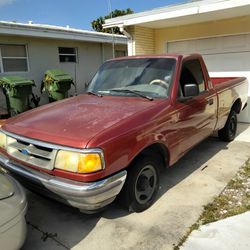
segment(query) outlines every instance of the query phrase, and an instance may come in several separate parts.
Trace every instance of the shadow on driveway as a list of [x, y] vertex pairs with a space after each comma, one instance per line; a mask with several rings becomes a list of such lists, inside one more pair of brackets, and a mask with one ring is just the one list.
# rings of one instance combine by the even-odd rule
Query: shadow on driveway
[[[90, 215], [86, 215], [81, 213], [76, 209], [67, 206], [58, 202], [40, 196], [28, 191], [28, 195], [29, 207], [27, 215], [28, 228], [29, 228], [26, 242], [23, 249], [69, 249], [75, 246], [80, 242], [84, 240], [100, 221], [107, 220], [114, 220], [117, 218], [125, 217], [130, 215], [127, 211], [121, 208], [116, 204], [112, 204], [104, 211], [98, 214]], [[158, 200], [170, 189], [178, 184], [195, 171], [197, 171], [205, 163], [213, 156], [222, 150], [227, 150], [227, 144], [218, 140], [218, 138], [211, 137], [198, 145], [173, 166], [162, 173], [160, 191], [158, 196]]]

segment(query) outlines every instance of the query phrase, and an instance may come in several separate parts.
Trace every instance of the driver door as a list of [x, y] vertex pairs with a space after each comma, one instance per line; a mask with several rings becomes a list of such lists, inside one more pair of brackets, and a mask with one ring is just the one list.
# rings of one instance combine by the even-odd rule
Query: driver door
[[[178, 158], [179, 158], [195, 145], [213, 133], [214, 128], [216, 124], [217, 104], [217, 98], [216, 93], [214, 89], [210, 89], [206, 81], [202, 70], [201, 63], [199, 59], [192, 59], [183, 63], [181, 73], [179, 86], [178, 95], [176, 103], [176, 126], [178, 138], [178, 142], [176, 150], [178, 153]], [[185, 97], [184, 88], [184, 84], [197, 84], [199, 91], [198, 95], [193, 97], [189, 99], [181, 98]]]

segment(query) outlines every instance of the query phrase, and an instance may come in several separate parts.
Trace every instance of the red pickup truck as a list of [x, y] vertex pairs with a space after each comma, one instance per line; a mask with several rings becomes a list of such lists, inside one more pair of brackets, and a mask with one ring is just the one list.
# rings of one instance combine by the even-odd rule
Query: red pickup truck
[[247, 106], [248, 84], [246, 78], [227, 77], [221, 78], [210, 78], [203, 60], [201, 56], [197, 54], [192, 55], [162, 55], [127, 57], [108, 61], [101, 66], [89, 85], [86, 93], [81, 95], [46, 105], [24, 113], [8, 120], [0, 132], [0, 164], [6, 170], [14, 175], [25, 185], [39, 192], [78, 208], [84, 212], [93, 212], [111, 203], [117, 196], [123, 205], [133, 211], [140, 212], [148, 208], [154, 202], [159, 186], [159, 174], [161, 169], [171, 166], [189, 150], [197, 144], [218, 130], [219, 139], [230, 141], [234, 139], [237, 127], [237, 115]]

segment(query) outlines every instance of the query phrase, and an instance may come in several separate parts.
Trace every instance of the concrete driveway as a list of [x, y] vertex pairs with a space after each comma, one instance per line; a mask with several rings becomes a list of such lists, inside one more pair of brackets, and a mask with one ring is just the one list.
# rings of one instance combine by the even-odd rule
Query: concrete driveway
[[86, 215], [82, 214], [77, 210], [35, 194], [28, 191], [29, 210], [27, 215], [28, 229], [28, 234], [26, 242], [23, 249], [51, 249], [55, 250], [60, 249], [100, 249], [104, 250], [121, 249], [171, 249], [187, 231], [190, 226], [197, 220], [202, 211], [204, 205], [212, 201], [214, 196], [219, 194], [238, 170], [250, 156], [250, 128], [248, 125], [240, 124], [239, 129], [240, 134], [235, 141], [229, 144], [220, 141], [214, 137], [209, 138], [197, 146], [176, 164], [171, 168], [162, 173], [160, 193], [156, 202], [151, 208], [141, 214], [129, 213], [115, 204], [110, 205], [104, 212], [96, 215]]

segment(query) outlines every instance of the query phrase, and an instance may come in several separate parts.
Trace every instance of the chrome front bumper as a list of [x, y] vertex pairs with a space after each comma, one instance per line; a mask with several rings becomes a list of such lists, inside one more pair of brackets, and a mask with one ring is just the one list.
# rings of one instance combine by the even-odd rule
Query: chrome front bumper
[[5, 155], [0, 154], [0, 165], [6, 170], [15, 176], [22, 184], [28, 188], [36, 191], [42, 194], [77, 208], [84, 212], [89, 213], [98, 210], [103, 207], [111, 203], [116, 197], [121, 190], [124, 184], [126, 178], [127, 172], [125, 170], [114, 175], [99, 181], [87, 183], [75, 181], [59, 177], [54, 176], [32, 169], [8, 159]]

